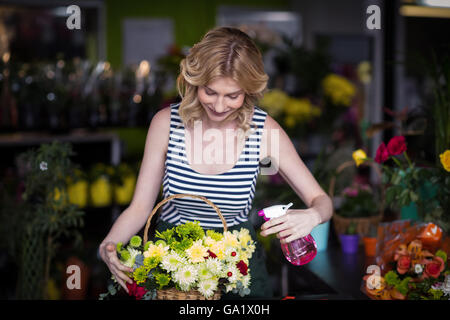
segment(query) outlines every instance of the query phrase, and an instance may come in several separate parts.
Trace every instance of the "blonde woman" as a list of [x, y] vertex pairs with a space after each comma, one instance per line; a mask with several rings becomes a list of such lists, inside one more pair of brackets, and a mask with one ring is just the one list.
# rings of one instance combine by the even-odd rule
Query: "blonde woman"
[[[142, 228], [154, 206], [162, 183], [164, 199], [173, 194], [183, 193], [201, 195], [212, 201], [221, 211], [230, 229], [248, 228], [255, 240], [255, 231], [248, 218], [255, 192], [256, 178], [261, 172], [260, 161], [270, 157], [274, 166], [309, 208], [305, 210], [290, 209], [287, 215], [263, 223], [261, 235], [265, 236], [276, 233], [284, 243], [307, 235], [317, 225], [330, 219], [332, 214], [331, 200], [318, 184], [297, 153], [290, 139], [276, 121], [256, 105], [266, 89], [268, 77], [265, 72], [261, 54], [249, 36], [236, 28], [218, 27], [207, 32], [199, 43], [195, 44], [180, 65], [180, 74], [177, 81], [181, 102], [159, 111], [152, 120], [147, 137], [144, 154], [134, 196], [130, 205], [118, 218], [99, 248], [101, 257], [120, 284], [127, 290], [125, 283], [132, 281], [124, 273], [132, 270], [119, 262], [115, 249], [116, 242], [125, 243]], [[223, 225], [215, 210], [199, 199], [185, 197], [174, 199], [164, 204], [156, 226], [159, 231], [190, 221], [199, 221], [202, 227], [220, 230]], [[272, 297], [270, 281], [265, 265], [262, 248], [259, 244], [249, 263], [251, 274], [251, 297]]]

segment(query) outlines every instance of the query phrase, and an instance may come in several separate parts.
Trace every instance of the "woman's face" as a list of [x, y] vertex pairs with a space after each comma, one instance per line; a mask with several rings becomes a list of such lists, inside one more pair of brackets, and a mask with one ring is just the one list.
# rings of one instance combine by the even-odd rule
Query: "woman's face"
[[240, 87], [236, 81], [228, 77], [222, 77], [215, 79], [205, 86], [200, 86], [197, 91], [198, 99], [204, 108], [209, 119], [213, 122], [220, 122], [243, 105], [245, 94], [244, 90]]

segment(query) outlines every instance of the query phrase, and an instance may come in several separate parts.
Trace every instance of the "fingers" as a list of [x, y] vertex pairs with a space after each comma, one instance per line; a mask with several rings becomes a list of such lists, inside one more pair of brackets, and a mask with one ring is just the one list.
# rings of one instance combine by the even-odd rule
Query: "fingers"
[[[264, 223], [261, 227], [262, 232], [261, 233], [262, 236], [267, 236], [267, 235], [275, 233], [283, 229], [280, 229], [281, 225], [287, 221], [287, 215], [272, 219]], [[278, 227], [277, 231], [274, 231], [275, 226], [279, 226]], [[287, 227], [283, 227], [284, 229]]]
[[133, 282], [128, 276], [115, 265], [113, 264], [111, 264], [111, 269], [110, 267], [111, 272], [113, 272], [117, 280], [119, 280], [119, 279], [130, 284]]

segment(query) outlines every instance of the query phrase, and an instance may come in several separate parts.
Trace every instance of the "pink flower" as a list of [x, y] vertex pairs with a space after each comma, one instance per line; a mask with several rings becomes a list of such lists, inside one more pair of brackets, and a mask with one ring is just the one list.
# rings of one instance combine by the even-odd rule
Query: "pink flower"
[[401, 154], [405, 151], [407, 150], [407, 149], [404, 136], [395, 136], [388, 142], [387, 149], [390, 155], [397, 155]]
[[445, 264], [442, 258], [435, 256], [432, 261], [427, 262], [425, 266], [424, 275], [426, 278], [429, 277], [438, 278], [440, 274], [445, 268]]
[[380, 163], [380, 164], [388, 160], [390, 155], [389, 154], [388, 150], [384, 142], [382, 142], [379, 146], [376, 152], [375, 162]]

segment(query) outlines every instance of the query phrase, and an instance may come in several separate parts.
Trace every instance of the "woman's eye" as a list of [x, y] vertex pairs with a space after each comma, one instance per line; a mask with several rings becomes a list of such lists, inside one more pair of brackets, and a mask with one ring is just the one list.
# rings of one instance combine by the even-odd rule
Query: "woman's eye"
[[228, 96], [232, 99], [236, 99], [240, 96]]
[[213, 92], [205, 91], [207, 95], [214, 95], [214, 93]]

